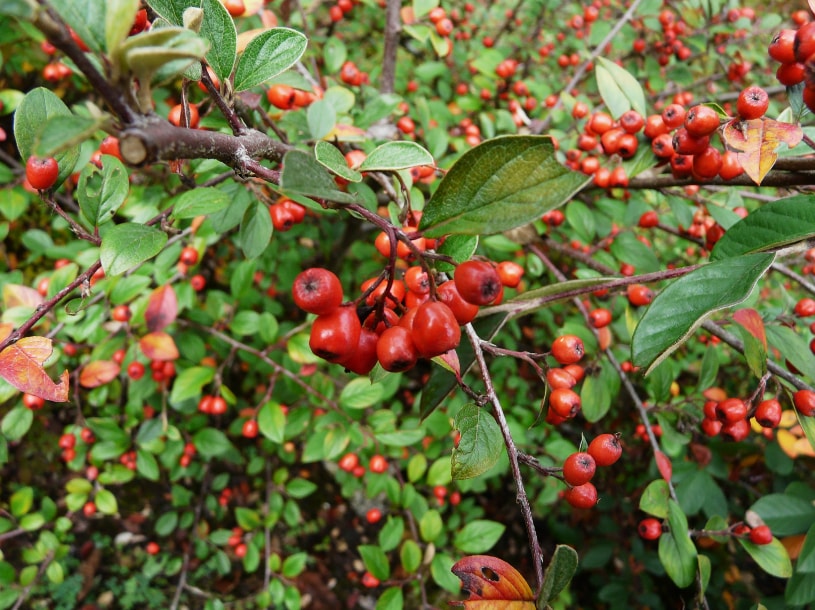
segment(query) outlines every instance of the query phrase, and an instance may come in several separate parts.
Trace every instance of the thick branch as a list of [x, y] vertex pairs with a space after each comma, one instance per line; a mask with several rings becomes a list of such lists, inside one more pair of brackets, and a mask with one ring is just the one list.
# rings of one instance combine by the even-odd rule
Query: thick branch
[[386, 10], [385, 37], [383, 55], [383, 64], [380, 83], [380, 92], [385, 94], [394, 92], [395, 74], [395, 70], [398, 46], [401, 29], [400, 10], [401, 4], [401, 0], [388, 0]]
[[[718, 177], [712, 180], [701, 183], [691, 177], [685, 178], [677, 178], [670, 174], [636, 177], [629, 181], [628, 189], [657, 189], [675, 186], [687, 186], [697, 184], [705, 186], [748, 186], [775, 187], [808, 186], [815, 185], [815, 171], [797, 172], [777, 171], [775, 169], [765, 176], [760, 185], [756, 184], [750, 177], [745, 174], [730, 180], [725, 181]], [[811, 167], [815, 164], [811, 158], [804, 161], [809, 161]]]

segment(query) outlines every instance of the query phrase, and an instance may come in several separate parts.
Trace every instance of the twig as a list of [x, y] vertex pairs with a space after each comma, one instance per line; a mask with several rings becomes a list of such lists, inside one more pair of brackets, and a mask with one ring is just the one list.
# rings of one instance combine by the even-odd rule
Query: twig
[[397, 53], [401, 28], [400, 12], [401, 4], [401, 0], [388, 0], [386, 6], [383, 56], [383, 60], [380, 84], [380, 93], [387, 94], [394, 92]]
[[[199, 499], [194, 511], [194, 518], [190, 530], [192, 536], [196, 535], [206, 496], [209, 483], [209, 463], [204, 465], [201, 479], [202, 481], [199, 493]], [[178, 584], [169, 610], [177, 610], [179, 605], [182, 592], [186, 588], [186, 584], [190, 560], [190, 556], [195, 545], [190, 543], [184, 553], [183, 562]]]

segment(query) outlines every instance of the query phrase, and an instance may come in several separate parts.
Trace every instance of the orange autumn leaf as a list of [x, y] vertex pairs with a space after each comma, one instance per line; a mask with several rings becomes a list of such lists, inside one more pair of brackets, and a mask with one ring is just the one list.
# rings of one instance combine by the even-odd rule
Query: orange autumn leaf
[[153, 332], [162, 330], [175, 321], [178, 311], [178, 303], [175, 291], [171, 285], [165, 285], [156, 289], [151, 293], [145, 313], [145, 318], [148, 330]]
[[733, 120], [725, 124], [722, 134], [726, 147], [737, 154], [738, 159], [748, 176], [759, 186], [776, 161], [778, 156], [776, 151], [781, 143], [785, 143], [791, 148], [797, 145], [803, 137], [803, 131], [799, 126], [764, 118], [745, 121]]
[[672, 476], [672, 464], [670, 458], [661, 451], [655, 451], [654, 457], [659, 471], [661, 475], [666, 482], [670, 483]]
[[464, 558], [452, 566], [451, 570], [462, 582], [462, 592], [470, 595], [466, 601], [451, 602], [451, 605], [463, 606], [468, 610], [535, 610], [534, 596], [529, 585], [522, 575], [512, 566], [506, 562], [495, 557], [483, 555], [475, 555]]
[[0, 323], [0, 342], [6, 339], [11, 333], [14, 329], [14, 325], [11, 323]]
[[176, 345], [173, 339], [169, 334], [162, 332], [152, 332], [141, 338], [139, 342], [140, 347], [143, 353], [148, 359], [164, 361], [175, 360], [180, 356]]
[[805, 540], [806, 538], [806, 534], [800, 534], [785, 537], [780, 539], [780, 541], [786, 550], [791, 560], [796, 560], [799, 556]]
[[14, 284], [5, 284], [3, 287], [3, 302], [4, 308], [9, 309], [15, 307], [26, 307], [35, 308], [43, 302], [43, 297], [34, 289], [27, 286]]
[[743, 327], [754, 337], [761, 342], [765, 350], [767, 349], [767, 344], [765, 328], [761, 316], [755, 309], [749, 308], [744, 308], [735, 312], [733, 316], [734, 320]]
[[0, 352], [0, 376], [20, 391], [34, 395], [53, 402], [67, 402], [69, 393], [69, 377], [68, 370], [64, 371], [58, 382], [54, 382], [43, 368], [43, 364], [53, 352], [52, 341], [44, 337], [25, 337]]
[[101, 360], [89, 362], [82, 370], [79, 379], [79, 383], [82, 387], [89, 388], [95, 388], [107, 384], [117, 377], [120, 371], [120, 366], [112, 361]]

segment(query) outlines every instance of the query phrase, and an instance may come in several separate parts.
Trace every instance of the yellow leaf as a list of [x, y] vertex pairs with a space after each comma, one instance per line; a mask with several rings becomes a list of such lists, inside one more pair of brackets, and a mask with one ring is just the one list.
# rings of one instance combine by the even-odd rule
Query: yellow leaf
[[139, 342], [140, 347], [144, 355], [151, 360], [159, 360], [164, 361], [171, 360], [175, 360], [179, 357], [179, 353], [173, 339], [169, 334], [162, 332], [152, 332], [141, 338]]
[[726, 124], [722, 132], [722, 136], [727, 148], [736, 153], [741, 164], [748, 175], [758, 186], [777, 161], [777, 149], [781, 143], [785, 143], [791, 148], [797, 145], [803, 137], [803, 132], [799, 126], [787, 123], [783, 123], [765, 118], [744, 121], [735, 119]]
[[92, 361], [85, 366], [80, 373], [79, 382], [82, 387], [89, 388], [94, 388], [108, 383], [117, 377], [120, 371], [120, 366], [112, 361], [99, 360], [101, 361]]

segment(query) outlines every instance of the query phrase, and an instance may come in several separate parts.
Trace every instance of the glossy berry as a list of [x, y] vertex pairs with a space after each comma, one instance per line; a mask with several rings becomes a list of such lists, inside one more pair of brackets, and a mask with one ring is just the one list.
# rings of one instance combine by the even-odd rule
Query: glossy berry
[[621, 127], [630, 134], [638, 133], [643, 127], [645, 123], [643, 116], [638, 112], [634, 110], [628, 110], [620, 117], [619, 122]]
[[593, 457], [585, 452], [577, 452], [568, 456], [564, 462], [563, 467], [563, 475], [565, 482], [572, 486], [579, 486], [591, 480], [595, 473], [596, 469], [596, 463]]
[[160, 552], [160, 548], [157, 542], [149, 542], [146, 546], [145, 548], [146, 552], [150, 555], [155, 555], [159, 553]]
[[414, 344], [422, 357], [429, 358], [440, 355], [458, 346], [461, 336], [461, 331], [457, 321], [452, 311], [445, 303], [437, 301], [429, 301], [418, 306], [417, 311], [413, 319], [411, 336]]
[[145, 367], [142, 363], [137, 361], [133, 361], [128, 365], [127, 370], [127, 374], [129, 378], [135, 381], [141, 379], [145, 372]]
[[92, 501], [87, 501], [83, 506], [82, 510], [84, 515], [89, 518], [93, 516], [97, 512], [97, 508], [96, 504]]
[[258, 426], [257, 420], [250, 419], [245, 421], [242, 427], [242, 435], [247, 438], [253, 438], [257, 437], [259, 431]]
[[564, 497], [569, 504], [575, 508], [588, 509], [593, 507], [597, 504], [598, 498], [597, 491], [595, 487], [592, 483], [588, 482], [585, 484], [567, 489], [564, 494]]
[[495, 268], [489, 263], [485, 261], [470, 260], [458, 265], [454, 273], [454, 282], [459, 293], [464, 300], [475, 305], [485, 305], [493, 301], [499, 296], [502, 286], [500, 278]]
[[566, 419], [574, 418], [581, 408], [581, 399], [579, 395], [571, 389], [565, 388], [557, 388], [552, 391], [549, 398], [549, 407], [559, 416]]
[[551, 368], [547, 371], [546, 376], [547, 382], [552, 390], [563, 388], [569, 389], [575, 386], [578, 382], [570, 373], [563, 368]]
[[578, 362], [583, 356], [585, 352], [584, 346], [582, 341], [577, 335], [561, 335], [553, 342], [551, 351], [552, 355], [559, 364], [564, 365], [572, 364]]
[[716, 148], [709, 146], [702, 152], [694, 155], [693, 160], [693, 174], [698, 178], [706, 180], [714, 178], [718, 175], [722, 165], [721, 153]]
[[803, 389], [796, 392], [793, 396], [793, 402], [795, 407], [799, 413], [805, 416], [811, 416], [815, 415], [815, 392], [807, 389]]
[[597, 465], [602, 467], [609, 466], [618, 461], [622, 454], [622, 447], [616, 434], [605, 433], [594, 438], [589, 444], [587, 451], [595, 460]]
[[59, 169], [57, 162], [53, 157], [41, 158], [30, 156], [26, 163], [26, 178], [31, 186], [38, 190], [47, 190], [54, 186], [58, 177]]
[[375, 454], [370, 458], [368, 467], [371, 472], [380, 474], [386, 472], [388, 467], [388, 463], [386, 458], [380, 454]]
[[698, 105], [691, 108], [686, 115], [684, 122], [684, 127], [692, 137], [700, 138], [709, 135], [715, 131], [719, 126], [720, 122], [718, 113], [711, 107], [702, 105]]
[[185, 246], [182, 250], [179, 256], [179, 261], [184, 264], [190, 266], [197, 264], [199, 257], [198, 251], [195, 247], [191, 246]]
[[627, 287], [627, 296], [631, 305], [639, 307], [650, 304], [654, 297], [653, 291], [646, 286], [641, 284], [632, 284]]
[[599, 308], [592, 310], [589, 314], [589, 320], [592, 326], [599, 329], [608, 326], [612, 320], [612, 314], [610, 310], [603, 308]]
[[749, 423], [746, 419], [743, 419], [732, 422], [723, 422], [723, 423], [720, 433], [725, 439], [735, 442], [739, 442], [745, 439], [749, 435], [751, 428]]
[[716, 405], [716, 415], [719, 420], [726, 423], [733, 423], [745, 419], [748, 409], [744, 401], [738, 398], [727, 398]]
[[359, 464], [359, 458], [357, 454], [349, 452], [345, 454], [339, 459], [338, 463], [338, 467], [342, 470], [349, 473], [353, 471]]
[[315, 320], [312, 326], [309, 343], [312, 352], [319, 357], [330, 362], [339, 362], [349, 357], [358, 344], [361, 330], [361, 325], [356, 310], [353, 306], [343, 306], [335, 309], [329, 313], [320, 315]]
[[454, 281], [450, 280], [439, 285], [437, 292], [440, 301], [448, 305], [453, 313], [460, 326], [464, 325], [472, 321], [478, 313], [479, 309], [478, 305], [473, 304], [465, 300], [461, 295]]
[[288, 110], [293, 108], [295, 104], [296, 96], [294, 88], [288, 85], [279, 83], [270, 86], [266, 93], [268, 102], [280, 110]]
[[641, 538], [648, 540], [657, 540], [662, 534], [662, 525], [660, 521], [653, 517], [649, 517], [642, 520], [638, 525], [638, 532]]
[[682, 125], [685, 120], [686, 114], [685, 108], [679, 104], [671, 104], [663, 110], [661, 117], [664, 125], [668, 130], [672, 130]]
[[766, 525], [759, 525], [752, 529], [749, 534], [749, 538], [752, 543], [758, 545], [766, 545], [771, 543], [773, 539], [772, 530]]
[[380, 583], [379, 579], [372, 574], [367, 570], [363, 575], [361, 579], [361, 583], [367, 588], [374, 588], [378, 587]]
[[524, 268], [513, 261], [503, 261], [497, 265], [496, 270], [503, 286], [511, 288], [516, 288], [519, 284], [524, 273]]
[[804, 63], [815, 53], [815, 21], [811, 21], [799, 28], [796, 33], [793, 42], [793, 49], [795, 57], [795, 62]]
[[748, 120], [757, 119], [764, 115], [768, 108], [769, 104], [769, 97], [766, 91], [760, 87], [756, 86], [750, 86], [740, 92], [737, 101], [737, 111], [740, 118], [744, 120]]
[[339, 307], [343, 298], [342, 286], [338, 277], [332, 272], [326, 269], [315, 267], [301, 272], [295, 279], [292, 288], [292, 294], [295, 304], [306, 312], [321, 315], [329, 314]]
[[763, 428], [774, 428], [778, 426], [780, 422], [782, 414], [782, 408], [778, 400], [774, 399], [768, 399], [759, 403], [754, 414], [756, 420]]
[[114, 321], [121, 322], [126, 322], [130, 320], [132, 316], [132, 313], [130, 309], [127, 305], [116, 305], [112, 311], [111, 316]]
[[810, 298], [806, 297], [799, 300], [796, 304], [794, 308], [794, 312], [796, 316], [801, 317], [809, 317], [815, 315], [815, 299]]
[[379, 522], [382, 518], [382, 511], [378, 508], [370, 508], [366, 513], [366, 519], [369, 523], [373, 524]]
[[707, 417], [702, 420], [701, 425], [701, 429], [707, 436], [712, 437], [716, 436], [720, 433], [723, 426], [722, 422], [717, 419], [707, 418]]
[[374, 367], [378, 361], [377, 354], [377, 346], [379, 335], [373, 330], [363, 327], [360, 332], [359, 340], [356, 347], [351, 355], [339, 362], [345, 369], [360, 375], [367, 375]]
[[42, 398], [33, 394], [28, 393], [24, 393], [22, 398], [23, 404], [27, 409], [32, 410], [38, 410], [43, 408], [45, 404], [45, 400]]
[[420, 354], [413, 341], [411, 330], [401, 326], [393, 326], [385, 330], [379, 337], [376, 348], [378, 361], [384, 370], [391, 372], [401, 372], [411, 369], [416, 363]]
[[783, 29], [774, 36], [768, 48], [768, 53], [773, 60], [782, 63], [795, 63], [794, 42], [797, 30], [787, 29]]
[[[177, 104], [171, 108], [168, 117], [169, 122], [176, 126], [185, 126], [185, 118], [182, 104]], [[189, 128], [195, 129], [198, 126], [200, 118], [198, 107], [194, 104], [188, 104], [189, 116]]]
[[653, 210], [650, 210], [643, 213], [640, 217], [638, 222], [638, 226], [642, 228], [651, 228], [656, 227], [659, 223], [659, 216], [657, 212]]

